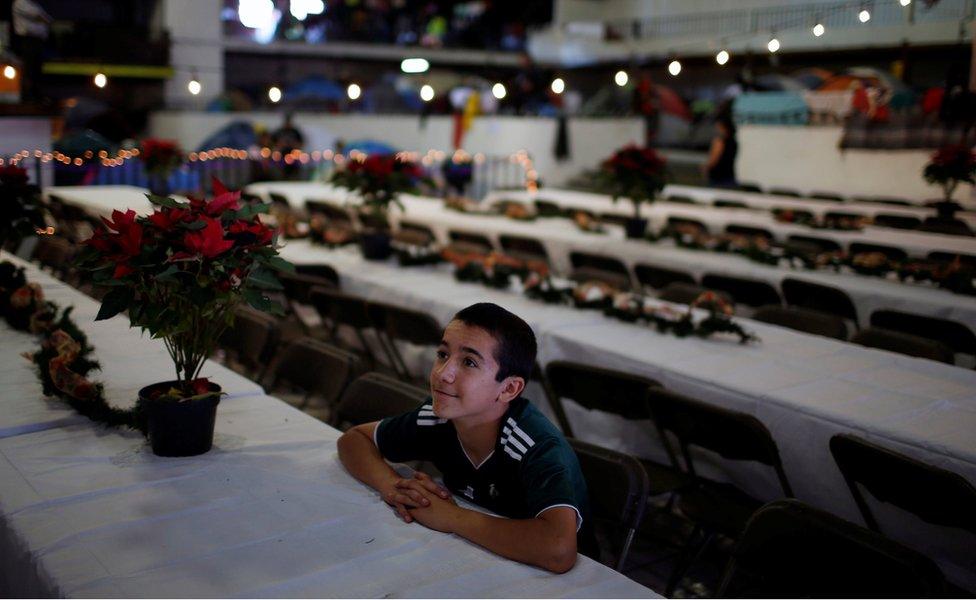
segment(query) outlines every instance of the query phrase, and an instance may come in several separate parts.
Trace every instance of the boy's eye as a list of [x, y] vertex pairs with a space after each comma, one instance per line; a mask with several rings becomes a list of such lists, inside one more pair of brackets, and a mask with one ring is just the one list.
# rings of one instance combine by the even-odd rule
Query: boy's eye
[[437, 358], [442, 360], [446, 358], [447, 357], [447, 353], [445, 351], [441, 350], [437, 350], [436, 355]]
[[478, 367], [477, 362], [470, 358], [466, 358], [464, 361], [464, 364], [469, 367]]

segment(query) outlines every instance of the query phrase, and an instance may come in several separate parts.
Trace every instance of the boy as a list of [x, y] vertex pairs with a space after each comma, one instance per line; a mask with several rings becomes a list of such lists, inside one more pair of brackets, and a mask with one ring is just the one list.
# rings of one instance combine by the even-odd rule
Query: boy
[[[454, 533], [507, 558], [563, 573], [572, 568], [577, 557], [577, 533], [588, 518], [587, 491], [575, 454], [559, 431], [521, 395], [535, 363], [536, 341], [532, 330], [521, 318], [492, 303], [479, 303], [461, 310], [446, 327], [429, 378], [431, 396], [419, 408], [399, 416], [353, 427], [338, 440], [339, 459], [353, 476], [377, 490], [406, 523], [416, 521], [435, 530]], [[508, 519], [499, 518], [457, 506], [448, 491], [420, 472], [410, 479], [402, 478], [385, 461], [429, 460], [442, 472], [448, 489]]]

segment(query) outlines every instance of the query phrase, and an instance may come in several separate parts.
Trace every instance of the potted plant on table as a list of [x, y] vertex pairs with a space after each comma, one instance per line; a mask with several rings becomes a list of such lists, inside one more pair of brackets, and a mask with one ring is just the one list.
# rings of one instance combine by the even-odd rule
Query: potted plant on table
[[640, 216], [640, 204], [653, 202], [664, 187], [667, 180], [666, 160], [651, 148], [641, 148], [634, 145], [629, 145], [616, 152], [602, 163], [597, 175], [597, 182], [604, 192], [611, 193], [614, 203], [621, 197], [626, 197], [632, 202], [634, 209], [633, 217], [626, 223], [626, 233], [629, 238], [643, 238], [648, 222]]
[[133, 211], [116, 211], [88, 241], [80, 259], [82, 266], [92, 271], [94, 283], [109, 287], [95, 320], [104, 320], [126, 310], [133, 325], [149, 332], [153, 338], [162, 338], [175, 366], [176, 379], [147, 386], [139, 392], [139, 402], [147, 421], [148, 434], [154, 453], [166, 456], [187, 456], [204, 453], [211, 448], [216, 408], [221, 394], [219, 386], [199, 376], [202, 367], [223, 332], [233, 323], [233, 309], [243, 303], [269, 313], [282, 314], [281, 307], [265, 295], [268, 290], [281, 290], [274, 271], [294, 268], [278, 256], [272, 229], [261, 223], [256, 215], [267, 210], [264, 205], [240, 206], [240, 192], [230, 192], [215, 178], [213, 199], [190, 199], [188, 203], [149, 194], [148, 198], [156, 206], [152, 214], [140, 217]]
[[153, 194], [164, 196], [170, 193], [168, 186], [168, 180], [171, 174], [183, 162], [183, 152], [175, 141], [150, 138], [143, 140], [139, 154], [149, 178], [149, 189]]
[[388, 258], [391, 254], [388, 212], [392, 203], [403, 210], [403, 206], [398, 197], [400, 193], [417, 191], [418, 184], [425, 179], [422, 169], [417, 163], [401, 153], [396, 155], [371, 155], [363, 159], [351, 159], [344, 167], [334, 172], [330, 179], [331, 183], [357, 193], [361, 196], [362, 202], [360, 211], [361, 219], [366, 225], [360, 239], [364, 257], [371, 260], [382, 260]]
[[954, 218], [954, 213], [962, 207], [958, 204], [952, 201], [952, 196], [959, 183], [964, 182], [972, 184], [976, 183], [976, 153], [966, 146], [960, 144], [943, 146], [932, 156], [930, 161], [924, 168], [923, 175], [926, 181], [931, 184], [941, 185], [943, 192], [943, 199], [931, 205], [936, 208], [940, 219], [950, 220]]

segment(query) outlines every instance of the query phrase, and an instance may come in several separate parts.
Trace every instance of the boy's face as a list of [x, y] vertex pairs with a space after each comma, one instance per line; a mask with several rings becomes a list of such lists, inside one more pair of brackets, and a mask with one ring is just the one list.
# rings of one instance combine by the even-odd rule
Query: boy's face
[[509, 377], [502, 381], [495, 381], [499, 366], [495, 358], [495, 352], [498, 342], [485, 330], [454, 319], [445, 329], [429, 378], [434, 413], [440, 418], [453, 419], [473, 418], [477, 421], [499, 418], [510, 400], [522, 390], [521, 378]]

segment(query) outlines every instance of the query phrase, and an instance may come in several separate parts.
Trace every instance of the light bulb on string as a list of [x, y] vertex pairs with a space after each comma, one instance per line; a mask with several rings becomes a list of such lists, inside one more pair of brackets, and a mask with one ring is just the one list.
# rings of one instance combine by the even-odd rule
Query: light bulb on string
[[195, 96], [200, 94], [202, 90], [202, 85], [198, 78], [198, 77], [195, 71], [192, 75], [190, 80], [187, 85], [187, 88], [190, 94]]
[[727, 64], [730, 59], [730, 53], [724, 49], [719, 51], [716, 55], [715, 59], [718, 65], [723, 65]]
[[552, 81], [551, 85], [551, 89], [553, 93], [557, 94], [562, 94], [565, 89], [565, 81], [561, 78], [557, 77]]
[[628, 72], [621, 70], [616, 73], [614, 77], [614, 81], [618, 86], [622, 87], [626, 86], [629, 80]]
[[273, 103], [277, 103], [281, 100], [282, 96], [282, 92], [280, 88], [276, 86], [271, 86], [268, 91], [268, 96], [269, 100]]
[[96, 86], [100, 88], [104, 88], [107, 84], [107, 77], [103, 72], [99, 72], [94, 75], [93, 81]]
[[858, 18], [861, 23], [866, 23], [871, 19], [871, 15], [870, 11], [865, 8], [858, 13]]
[[677, 60], [672, 60], [668, 66], [668, 70], [671, 75], [675, 76], [679, 75], [682, 69], [681, 63]]
[[362, 91], [361, 87], [355, 83], [351, 83], [347, 88], [347, 95], [349, 99], [354, 101], [358, 99], [361, 95]]
[[899, 2], [902, 7], [906, 7], [910, 5], [911, 4], [911, 0], [899, 0]]
[[432, 100], [435, 96], [435, 92], [432, 86], [428, 84], [426, 84], [421, 87], [420, 93], [420, 97], [424, 102], [428, 102]]
[[13, 79], [17, 76], [17, 71], [15, 67], [11, 65], [6, 65], [3, 70], [3, 74], [6, 79]]
[[812, 32], [815, 37], [821, 37], [825, 32], [825, 26], [821, 23], [817, 23], [812, 27]]
[[501, 82], [498, 82], [493, 85], [492, 89], [492, 93], [495, 98], [499, 100], [503, 99], [507, 96], [507, 91], [505, 87]]
[[767, 48], [770, 53], [776, 53], [780, 49], [781, 45], [778, 39], [774, 36], [768, 41]]

